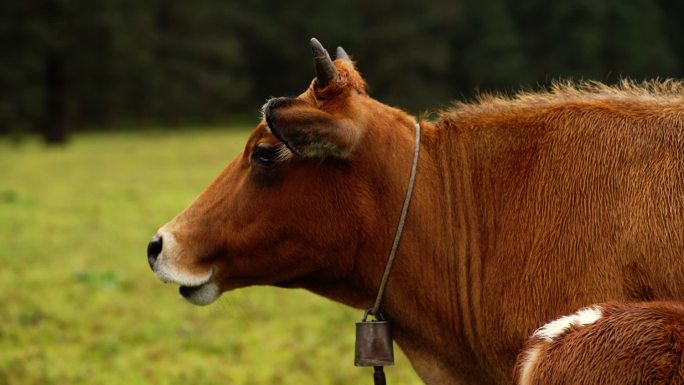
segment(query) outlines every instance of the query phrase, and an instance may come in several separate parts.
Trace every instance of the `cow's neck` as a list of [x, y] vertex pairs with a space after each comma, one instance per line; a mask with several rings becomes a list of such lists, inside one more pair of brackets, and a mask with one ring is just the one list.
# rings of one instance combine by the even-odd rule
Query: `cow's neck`
[[[417, 183], [413, 214], [407, 225], [403, 251], [394, 271], [393, 294], [388, 296], [386, 307], [401, 328], [398, 340], [407, 354], [420, 356], [415, 367], [427, 382], [434, 376], [434, 383], [478, 383], [488, 383], [482, 374], [488, 370], [480, 367], [485, 360], [474, 353], [483, 351], [479, 345], [483, 331], [481, 296], [483, 241], [491, 224], [482, 223], [486, 198], [477, 195], [472, 167], [473, 155], [461, 137], [447, 134], [444, 130], [436, 131], [433, 126], [426, 134], [431, 132], [435, 136], [426, 138], [425, 153], [420, 171], [422, 176]], [[423, 351], [422, 346], [439, 347], [438, 351]], [[426, 361], [425, 368], [421, 368], [421, 359]], [[435, 363], [441, 361], [441, 370]]]
[[[454, 138], [441, 138], [441, 133], [432, 124], [422, 123], [423, 135], [418, 175], [405, 230], [380, 311], [394, 324], [398, 343], [411, 359], [415, 368], [427, 383], [440, 383], [472, 380], [471, 375], [482, 377], [478, 370], [479, 358], [473, 352], [478, 351], [480, 307], [480, 248], [482, 234], [475, 229], [484, 228], [478, 223], [480, 215], [471, 183], [471, 158], [464, 145]], [[355, 268], [355, 275], [346, 281], [308, 288], [335, 300], [362, 309], [372, 307], [387, 259], [403, 200], [410, 164], [406, 155], [400, 163], [403, 167], [387, 171], [378, 184], [393, 183], [385, 189], [396, 192], [385, 200], [385, 230], [368, 238], [361, 246]], [[392, 148], [397, 154], [412, 154], [411, 132], [407, 132], [402, 148]], [[464, 368], [455, 368], [453, 362], [457, 362]], [[455, 353], [454, 344], [462, 345]], [[444, 347], [437, 352], [433, 347]]]

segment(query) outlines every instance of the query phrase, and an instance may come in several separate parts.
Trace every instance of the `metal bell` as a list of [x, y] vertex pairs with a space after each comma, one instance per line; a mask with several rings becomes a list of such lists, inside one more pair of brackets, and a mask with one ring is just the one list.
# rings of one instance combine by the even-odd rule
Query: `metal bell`
[[390, 324], [380, 316], [378, 320], [367, 321], [368, 313], [367, 311], [363, 320], [356, 323], [355, 363], [355, 366], [385, 366], [394, 364], [393, 343]]

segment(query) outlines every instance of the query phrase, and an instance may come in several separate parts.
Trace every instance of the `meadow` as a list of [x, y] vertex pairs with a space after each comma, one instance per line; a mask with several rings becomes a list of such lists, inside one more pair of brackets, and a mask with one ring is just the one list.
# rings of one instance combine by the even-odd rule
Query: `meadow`
[[[174, 285], [164, 285], [150, 272], [145, 255], [146, 244], [156, 229], [188, 205], [241, 149], [248, 134], [248, 127], [227, 127], [223, 128], [185, 130], [181, 132], [156, 131], [78, 134], [67, 147], [47, 148], [34, 138], [17, 145], [0, 138], [0, 359], [0, 385], [11, 384], [118, 384], [235, 384], [372, 384], [372, 369], [353, 367], [354, 324], [362, 313], [301, 290], [251, 287], [229, 292], [211, 306], [196, 307], [181, 300]], [[415, 384], [420, 382], [397, 347], [397, 365], [386, 369], [389, 384]]]

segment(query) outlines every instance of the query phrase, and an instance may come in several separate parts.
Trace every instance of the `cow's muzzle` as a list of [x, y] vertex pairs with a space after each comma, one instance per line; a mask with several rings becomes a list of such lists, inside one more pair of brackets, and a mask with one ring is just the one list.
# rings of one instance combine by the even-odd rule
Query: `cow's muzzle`
[[177, 243], [173, 233], [163, 228], [148, 242], [147, 251], [148, 264], [157, 277], [163, 282], [176, 284], [180, 286], [179, 292], [182, 297], [193, 304], [204, 305], [211, 303], [221, 295], [217, 284], [213, 280], [215, 271], [214, 267], [202, 268], [198, 274], [197, 269], [190, 269], [178, 262], [183, 260], [183, 251]]

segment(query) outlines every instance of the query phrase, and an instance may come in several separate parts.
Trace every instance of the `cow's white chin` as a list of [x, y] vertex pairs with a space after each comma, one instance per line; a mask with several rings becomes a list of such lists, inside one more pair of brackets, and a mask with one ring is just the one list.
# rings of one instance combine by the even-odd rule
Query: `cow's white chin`
[[179, 292], [182, 297], [189, 302], [195, 305], [207, 305], [215, 301], [220, 296], [220, 292], [217, 285], [210, 281], [198, 286], [180, 286]]

